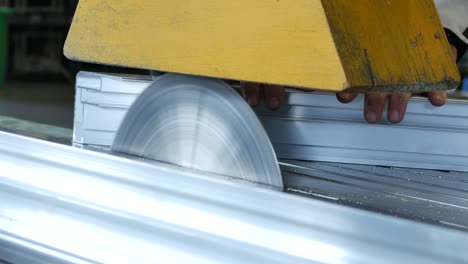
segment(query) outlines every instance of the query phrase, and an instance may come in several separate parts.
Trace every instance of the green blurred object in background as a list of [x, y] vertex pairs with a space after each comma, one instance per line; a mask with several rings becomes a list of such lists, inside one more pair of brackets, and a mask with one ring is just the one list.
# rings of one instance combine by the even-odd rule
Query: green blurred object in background
[[8, 39], [8, 18], [12, 13], [13, 15], [13, 9], [5, 7], [0, 7], [0, 88], [3, 88], [5, 84], [7, 71], [7, 61]]

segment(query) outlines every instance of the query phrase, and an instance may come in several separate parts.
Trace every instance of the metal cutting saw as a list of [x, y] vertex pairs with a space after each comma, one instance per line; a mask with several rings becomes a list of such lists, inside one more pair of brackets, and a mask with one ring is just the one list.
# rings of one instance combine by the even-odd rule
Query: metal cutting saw
[[254, 113], [242, 99], [223, 79], [268, 83], [316, 90], [335, 91], [420, 92], [454, 88], [458, 84], [459, 74], [452, 60], [449, 46], [432, 0], [414, 1], [309, 1], [176, 1], [89, 0], [80, 2], [64, 50], [66, 56], [73, 60], [176, 73], [164, 75], [146, 90], [134, 104], [121, 126], [112, 148], [116, 151], [204, 171], [220, 174], [282, 188], [281, 174], [271, 143]]
[[240, 95], [235, 92], [230, 86], [220, 80], [176, 74], [166, 74], [159, 78], [139, 96], [131, 108], [120, 126], [112, 147], [114, 151], [181, 166], [205, 172], [228, 176], [256, 183], [282, 188], [282, 179], [275, 153], [266, 133], [257, 117]]
[[[409, 104], [406, 119], [400, 126], [366, 124], [362, 119], [362, 97], [346, 106], [337, 103], [333, 92], [419, 92], [453, 89], [460, 78], [433, 0], [255, 0], [222, 1], [218, 0], [80, 0], [64, 49], [65, 55], [71, 60], [156, 71], [162, 75], [133, 77], [83, 72], [77, 75], [74, 138], [82, 139], [90, 135], [106, 135], [110, 149], [92, 146], [72, 147], [0, 132], [0, 262], [19, 264], [44, 263], [366, 263], [468, 263], [468, 223], [468, 127], [467, 100], [449, 100], [445, 108], [428, 107], [426, 100], [415, 99]], [[234, 87], [240, 81], [288, 86], [286, 106], [275, 112], [259, 108], [253, 111]], [[400, 145], [389, 139], [400, 139]]]

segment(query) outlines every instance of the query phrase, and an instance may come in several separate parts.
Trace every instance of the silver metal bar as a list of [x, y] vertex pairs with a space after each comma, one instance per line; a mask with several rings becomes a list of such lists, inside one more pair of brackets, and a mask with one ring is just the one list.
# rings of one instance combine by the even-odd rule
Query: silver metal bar
[[468, 263], [468, 238], [465, 234], [429, 225], [408, 221], [247, 185], [234, 183], [161, 164], [157, 166], [137, 161], [45, 142], [0, 132], [0, 255], [2, 260], [17, 263], [44, 263], [42, 256], [47, 256], [51, 263], [300, 263]]
[[[392, 125], [384, 121], [376, 125], [366, 124], [363, 117], [363, 98], [359, 97], [355, 102], [345, 105], [338, 102], [333, 94], [299, 92], [291, 90], [288, 94], [287, 105], [278, 111], [268, 111], [262, 108], [256, 109], [273, 143], [279, 158], [348, 163], [448, 170], [468, 171], [468, 101], [451, 100], [443, 107], [437, 108], [429, 104], [426, 99], [416, 98], [411, 100], [404, 122], [398, 125]], [[74, 139], [76, 143], [107, 146], [111, 144], [120, 123], [131, 104], [151, 82], [151, 78], [147, 76], [123, 76], [82, 72], [77, 75], [77, 89], [74, 131]]]
[[289, 92], [288, 97], [288, 104], [279, 111], [273, 112], [262, 109], [257, 111], [270, 137], [279, 158], [346, 163], [404, 167], [459, 171], [468, 171], [468, 101], [449, 100], [446, 106], [439, 108], [434, 107], [424, 99], [414, 99], [410, 102], [405, 120], [400, 125], [392, 125], [384, 121], [376, 125], [366, 124], [362, 113], [363, 97], [350, 104], [346, 105], [338, 103], [334, 95], [317, 93]]

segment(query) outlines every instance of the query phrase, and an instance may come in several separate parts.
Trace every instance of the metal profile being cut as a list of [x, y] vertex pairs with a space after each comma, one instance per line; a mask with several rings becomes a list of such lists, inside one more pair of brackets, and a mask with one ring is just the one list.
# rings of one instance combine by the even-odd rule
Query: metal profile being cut
[[[449, 99], [444, 107], [437, 108], [432, 106], [423, 98], [414, 98], [409, 103], [405, 120], [400, 125], [392, 125], [384, 121], [376, 125], [366, 124], [362, 117], [363, 95], [350, 104], [340, 104], [333, 94], [313, 93], [287, 90], [285, 106], [274, 112], [258, 106], [256, 110], [277, 152], [279, 158], [364, 164], [445, 170], [468, 170], [465, 162], [468, 158], [466, 142], [468, 137], [468, 104], [465, 100]], [[100, 146], [106, 148], [110, 147], [120, 124], [131, 105], [135, 100], [150, 83], [147, 76], [133, 77], [82, 72], [77, 76], [77, 88], [74, 142], [79, 144]], [[403, 133], [407, 136], [406, 144], [395, 144], [391, 139]]]
[[[206, 76], [225, 79], [234, 79], [333, 91], [353, 91], [406, 92], [450, 89], [456, 86], [459, 77], [449, 49], [433, 0], [411, 1], [358, 1], [351, 4], [344, 1], [276, 1], [242, 1], [232, 2], [204, 1], [194, 7], [185, 1], [140, 1], [138, 5], [131, 1], [90, 0], [80, 2], [64, 50], [67, 57], [74, 60]], [[198, 87], [182, 80], [196, 81], [197, 77], [185, 77], [174, 75], [157, 81], [158, 89], [150, 89], [136, 102], [123, 123], [114, 145], [114, 150], [202, 170], [238, 177], [280, 187], [281, 176], [270, 171], [279, 171], [270, 147], [262, 147], [251, 142], [257, 141], [269, 146], [269, 140], [256, 119], [247, 109], [248, 105], [223, 94], [213, 101], [199, 99], [216, 90], [219, 82], [205, 79], [206, 84]], [[178, 89], [170, 89], [162, 103], [149, 102], [149, 98], [159, 99], [164, 86], [185, 87], [184, 95], [169, 95]], [[236, 106], [224, 111], [222, 106], [211, 107], [206, 104], [220, 101]], [[384, 25], [388, 30], [385, 35], [374, 36]], [[343, 22], [357, 16], [352, 26]], [[238, 17], [240, 7], [244, 12], [242, 21]], [[161, 81], [170, 78], [176, 79], [170, 84]], [[211, 124], [213, 116], [223, 121]], [[181, 16], [180, 6], [189, 11]], [[183, 116], [192, 109], [192, 117]], [[237, 133], [240, 127], [248, 134]], [[398, 59], [388, 54], [399, 53]], [[412, 11], [411, 17], [403, 11]], [[401, 24], [406, 26], [402, 35]], [[180, 108], [173, 111], [173, 104]], [[203, 115], [195, 114], [202, 109]], [[202, 86], [208, 90], [201, 93]], [[167, 121], [174, 126], [165, 126]], [[244, 123], [253, 126], [247, 129]], [[177, 18], [177, 29], [173, 19]], [[320, 59], [324, 64], [317, 64]]]
[[[0, 137], [0, 199], [0, 250], [0, 256], [10, 263], [96, 263], [203, 263], [210, 262], [233, 263], [245, 262], [258, 263], [467, 263], [466, 235], [455, 231], [307, 199], [279, 192], [226, 181], [225, 177], [207, 177], [210, 172], [281, 187], [281, 177], [269, 140], [252, 111], [232, 89], [221, 80], [168, 73], [161, 77], [136, 100], [121, 125], [113, 146], [114, 150], [163, 162], [126, 158], [80, 150], [2, 133]], [[65, 51], [73, 59], [221, 78], [340, 91], [348, 88], [352, 91], [421, 91], [452, 88], [457, 82], [456, 71], [432, 1], [310, 0], [278, 1], [261, 0], [218, 1], [82, 0]], [[420, 183], [422, 177], [398, 177], [393, 170], [377, 180], [354, 164], [352, 173], [346, 175], [343, 168], [333, 165], [292, 162], [283, 169], [293, 175], [289, 184], [299, 184], [309, 176], [314, 178], [312, 187], [336, 187], [340, 184], [386, 196], [366, 204], [371, 206], [399, 197], [411, 196], [409, 208], [414, 209], [420, 200], [433, 199], [429, 205], [445, 203], [454, 214], [438, 217], [440, 206], [421, 216], [429, 215], [433, 221], [443, 221], [448, 217], [464, 217], [466, 209], [454, 211], [454, 207], [467, 206], [466, 188], [457, 180], [434, 179]], [[310, 130], [293, 123], [305, 115], [290, 115], [291, 138], [307, 143]], [[348, 187], [313, 195], [338, 199], [349, 194]], [[468, 224], [463, 219], [449, 219], [447, 223], [463, 228]], [[316, 121], [320, 133], [328, 133], [324, 119]], [[361, 125], [362, 121], [353, 121], [351, 125]], [[382, 29], [384, 25], [390, 28], [387, 33]]]
[[286, 94], [286, 103], [282, 108], [273, 112], [259, 107], [257, 112], [267, 132], [280, 159], [289, 159], [343, 163], [418, 168], [452, 171], [468, 171], [468, 101], [464, 100], [449, 99], [444, 107], [437, 108], [432, 106], [425, 98], [414, 98], [409, 102], [405, 119], [401, 124], [395, 125], [383, 120], [377, 124], [367, 124], [362, 116], [362, 107], [364, 96], [359, 97], [353, 102], [349, 104], [339, 104], [334, 95], [321, 93], [308, 93], [291, 91]]

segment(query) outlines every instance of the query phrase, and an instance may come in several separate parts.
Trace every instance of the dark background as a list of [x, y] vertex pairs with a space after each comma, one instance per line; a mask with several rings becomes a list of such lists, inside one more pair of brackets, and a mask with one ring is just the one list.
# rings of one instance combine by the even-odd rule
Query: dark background
[[101, 72], [117, 72], [146, 73], [146, 71], [139, 71], [128, 69], [82, 63], [67, 60], [63, 55], [63, 47], [77, 4], [79, 0], [18, 0], [4, 1], [0, 0], [1, 7], [7, 7], [13, 9], [13, 14], [7, 19], [7, 55], [4, 59], [6, 63], [6, 84], [0, 86], [0, 116], [7, 116], [30, 121], [68, 128], [72, 128], [73, 124], [74, 98], [74, 80], [77, 73], [83, 70]]

